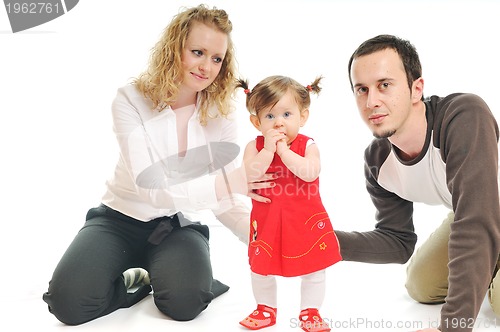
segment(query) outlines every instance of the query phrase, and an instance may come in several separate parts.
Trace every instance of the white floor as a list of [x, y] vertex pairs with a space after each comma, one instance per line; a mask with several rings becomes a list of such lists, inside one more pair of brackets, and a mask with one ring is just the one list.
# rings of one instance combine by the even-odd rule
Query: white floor
[[[213, 301], [205, 311], [193, 321], [187, 322], [172, 321], [157, 310], [150, 296], [131, 308], [119, 310], [109, 315], [83, 325], [74, 327], [65, 326], [48, 313], [46, 305], [41, 299], [50, 275], [52, 266], [48, 266], [42, 271], [38, 271], [37, 278], [45, 279], [26, 285], [26, 289], [22, 289], [14, 283], [5, 286], [15, 292], [0, 302], [3, 326], [10, 326], [9, 331], [67, 331], [71, 330], [86, 331], [138, 331], [142, 330], [155, 331], [245, 331], [237, 323], [253, 310], [255, 306], [250, 287], [245, 249], [227, 229], [214, 224], [211, 228], [212, 257], [215, 277], [231, 286], [229, 291]], [[441, 305], [425, 305], [416, 303], [407, 296], [404, 288], [405, 265], [375, 265], [347, 262], [341, 262], [328, 269], [327, 296], [321, 312], [324, 318], [329, 320], [333, 331], [411, 331], [430, 326], [436, 326]], [[265, 331], [301, 331], [297, 326], [299, 291], [298, 278], [280, 278], [278, 282], [279, 292], [278, 323]], [[485, 301], [479, 315], [477, 331], [487, 331], [500, 330], [500, 318], [495, 317], [489, 306]], [[14, 273], [11, 280], [15, 280]]]

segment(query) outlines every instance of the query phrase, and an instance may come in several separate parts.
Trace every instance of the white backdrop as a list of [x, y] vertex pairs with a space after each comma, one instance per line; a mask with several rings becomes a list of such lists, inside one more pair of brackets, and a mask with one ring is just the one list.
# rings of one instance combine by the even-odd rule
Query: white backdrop
[[[107, 178], [112, 174], [117, 156], [117, 148], [111, 127], [110, 106], [118, 87], [127, 83], [145, 68], [150, 50], [165, 27], [182, 6], [195, 6], [201, 1], [117, 0], [83, 0], [66, 15], [40, 26], [15, 34], [11, 32], [6, 12], [0, 9], [0, 74], [1, 214], [2, 239], [0, 243], [2, 296], [40, 297], [59, 258], [82, 224], [87, 209], [98, 204]], [[389, 1], [292, 0], [284, 1], [262, 0], [206, 0], [207, 5], [214, 5], [227, 11], [234, 26], [234, 37], [240, 74], [249, 79], [251, 87], [266, 76], [277, 74], [292, 76], [306, 85], [318, 75], [324, 75], [323, 92], [312, 100], [310, 121], [302, 130], [317, 140], [321, 151], [323, 168], [321, 178], [323, 199], [337, 230], [367, 230], [373, 228], [373, 209], [364, 189], [363, 166], [363, 151], [372, 136], [359, 118], [347, 77], [347, 62], [354, 49], [364, 40], [382, 33], [394, 34], [410, 40], [416, 46], [422, 61], [426, 95], [459, 92], [473, 92], [483, 97], [496, 115], [500, 115], [497, 80], [500, 75], [498, 44], [500, 2], [483, 0], [455, 1]], [[424, 237], [445, 215], [443, 208], [417, 206], [416, 229]], [[258, 134], [249, 123], [241, 92], [237, 105], [240, 113], [242, 145]], [[8, 286], [15, 280], [17, 286]]]

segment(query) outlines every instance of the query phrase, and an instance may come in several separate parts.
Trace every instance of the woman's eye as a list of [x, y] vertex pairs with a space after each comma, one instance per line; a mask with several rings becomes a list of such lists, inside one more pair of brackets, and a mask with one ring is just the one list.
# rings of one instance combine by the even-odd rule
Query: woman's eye
[[217, 57], [213, 59], [215, 63], [220, 63], [224, 60], [220, 57]]
[[203, 52], [199, 50], [194, 50], [192, 51], [195, 55], [200, 56], [204, 55], [203, 54]]

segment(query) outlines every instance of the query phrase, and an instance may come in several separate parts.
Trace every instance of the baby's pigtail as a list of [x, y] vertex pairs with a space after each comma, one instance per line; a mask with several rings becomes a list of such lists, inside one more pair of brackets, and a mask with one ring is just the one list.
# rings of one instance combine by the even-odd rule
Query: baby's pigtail
[[310, 84], [306, 86], [307, 90], [311, 93], [312, 92], [316, 94], [319, 94], [322, 89], [320, 85], [320, 83], [323, 78], [322, 76], [319, 76]]
[[244, 89], [244, 93], [247, 95], [247, 99], [249, 97], [250, 93], [251, 92], [249, 88], [248, 81], [241, 78], [237, 80], [236, 87], [238, 88], [242, 88]]

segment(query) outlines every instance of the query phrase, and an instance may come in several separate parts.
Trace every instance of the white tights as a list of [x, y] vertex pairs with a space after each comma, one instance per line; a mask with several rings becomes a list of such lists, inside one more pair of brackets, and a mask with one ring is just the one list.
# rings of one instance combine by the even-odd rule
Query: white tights
[[[301, 276], [301, 295], [300, 310], [311, 308], [320, 308], [324, 300], [326, 287], [325, 278], [326, 273], [325, 269], [305, 275]], [[276, 277], [269, 275], [267, 276], [261, 275], [251, 272], [251, 278], [253, 293], [257, 304], [263, 304], [273, 308], [277, 308], [277, 288]]]

